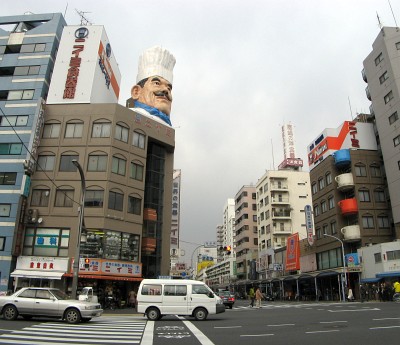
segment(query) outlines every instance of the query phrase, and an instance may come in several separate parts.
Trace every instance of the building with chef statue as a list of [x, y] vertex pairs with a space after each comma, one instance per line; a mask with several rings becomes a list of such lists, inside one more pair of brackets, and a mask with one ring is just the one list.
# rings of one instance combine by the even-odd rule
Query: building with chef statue
[[176, 61], [174, 57], [169, 51], [158, 46], [156, 46], [146, 50], [139, 59], [137, 79], [136, 80], [137, 84], [132, 87], [131, 92], [131, 98], [127, 100], [127, 107], [135, 109], [133, 110], [140, 114], [151, 117], [159, 121], [166, 123], [171, 126], [170, 115], [171, 111], [172, 97], [173, 70]]

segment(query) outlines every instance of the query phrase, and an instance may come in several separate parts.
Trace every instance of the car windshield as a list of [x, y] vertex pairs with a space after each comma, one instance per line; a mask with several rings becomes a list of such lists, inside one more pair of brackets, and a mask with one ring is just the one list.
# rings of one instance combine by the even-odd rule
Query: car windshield
[[230, 296], [230, 292], [228, 291], [224, 291], [219, 294], [222, 296], [230, 297], [228, 296]]
[[68, 295], [63, 292], [63, 291], [55, 289], [53, 290], [54, 289], [50, 290], [53, 295], [59, 300], [65, 300], [70, 299]]

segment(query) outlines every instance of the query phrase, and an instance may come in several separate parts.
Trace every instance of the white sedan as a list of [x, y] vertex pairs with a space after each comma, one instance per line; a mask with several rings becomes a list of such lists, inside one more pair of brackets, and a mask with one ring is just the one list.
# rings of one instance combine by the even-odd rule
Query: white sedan
[[44, 288], [28, 287], [21, 289], [9, 296], [0, 296], [0, 312], [6, 320], [15, 320], [19, 315], [26, 319], [30, 319], [36, 316], [57, 318], [62, 319], [69, 323], [89, 322], [92, 317], [100, 317], [103, 311], [100, 304], [91, 302], [75, 300], [70, 299], [65, 293], [58, 289], [50, 288]]

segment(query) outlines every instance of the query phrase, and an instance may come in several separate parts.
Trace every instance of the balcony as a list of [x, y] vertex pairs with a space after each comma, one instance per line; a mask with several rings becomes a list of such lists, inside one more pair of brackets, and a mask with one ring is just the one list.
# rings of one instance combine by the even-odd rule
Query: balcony
[[288, 189], [288, 187], [286, 183], [276, 182], [270, 184], [270, 190], [273, 191], [287, 191]]
[[281, 219], [289, 219], [291, 218], [291, 214], [289, 210], [285, 211], [276, 211], [272, 212], [272, 218]]
[[289, 198], [287, 197], [275, 197], [271, 198], [271, 204], [289, 204]]
[[337, 183], [338, 184], [337, 189], [343, 192], [346, 191], [351, 190], [355, 187], [352, 173], [344, 173], [346, 174], [342, 174], [335, 177], [335, 180]]
[[342, 168], [347, 167], [349, 166], [351, 162], [350, 151], [349, 149], [341, 149], [343, 150], [339, 150], [333, 153], [333, 156], [335, 160], [335, 164], [337, 168]]
[[341, 232], [344, 236], [344, 240], [349, 242], [353, 241], [357, 241], [361, 240], [360, 229], [359, 225], [352, 225], [350, 226], [342, 227]]
[[371, 101], [371, 96], [370, 91], [368, 85], [365, 90], [366, 94], [368, 100]]
[[362, 77], [365, 83], [366, 82], [367, 84], [367, 78], [366, 74], [365, 69], [362, 69], [361, 73], [362, 75]]
[[338, 205], [340, 208], [343, 216], [348, 216], [353, 215], [358, 213], [358, 208], [357, 201], [355, 198], [351, 198], [349, 199], [345, 199], [338, 202]]
[[273, 234], [276, 235], [290, 235], [292, 234], [292, 230], [290, 226], [286, 226], [282, 227], [273, 227]]
[[151, 254], [155, 252], [156, 248], [156, 239], [154, 238], [143, 237], [142, 239], [142, 243], [141, 248], [143, 253], [147, 254]]

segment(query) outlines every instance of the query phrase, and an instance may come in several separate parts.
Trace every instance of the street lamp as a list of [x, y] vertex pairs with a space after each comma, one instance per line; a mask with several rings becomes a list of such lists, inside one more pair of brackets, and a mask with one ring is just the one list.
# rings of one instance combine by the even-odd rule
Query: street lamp
[[345, 287], [345, 281], [346, 273], [345, 262], [344, 245], [343, 241], [337, 237], [332, 235], [326, 234], [324, 234], [324, 236], [333, 238], [340, 242], [341, 244], [342, 251], [343, 269], [343, 275], [341, 278], [342, 296], [343, 303], [345, 300], [346, 302]]
[[81, 180], [81, 198], [79, 218], [79, 223], [77, 241], [77, 246], [75, 252], [75, 256], [73, 266], [73, 270], [72, 293], [72, 299], [76, 299], [77, 295], [78, 279], [79, 272], [80, 256], [80, 249], [82, 229], [83, 225], [84, 213], [84, 207], [86, 187], [85, 179], [84, 174], [82, 168], [77, 160], [73, 159], [72, 162], [77, 168], [79, 172]]
[[[203, 245], [200, 245], [194, 249], [194, 250], [191, 257], [191, 262], [192, 274], [192, 278], [193, 280], [194, 271], [195, 271], [193, 267], [193, 258], [194, 254], [199, 248], [204, 247], [204, 243]], [[197, 268], [196, 270], [196, 276], [197, 274]]]

